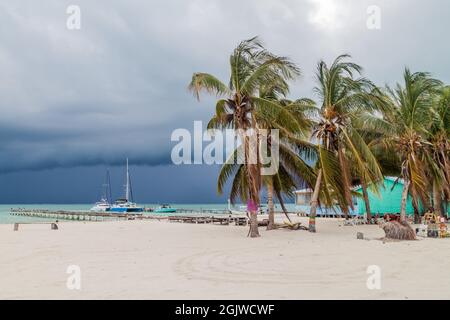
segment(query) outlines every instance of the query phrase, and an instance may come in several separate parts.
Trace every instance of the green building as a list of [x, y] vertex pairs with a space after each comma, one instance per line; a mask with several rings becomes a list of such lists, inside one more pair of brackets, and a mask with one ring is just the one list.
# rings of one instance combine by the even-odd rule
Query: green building
[[[368, 190], [368, 194], [372, 215], [380, 214], [381, 215], [388, 213], [393, 214], [400, 213], [401, 201], [403, 185], [403, 180], [400, 179], [395, 185], [396, 178], [392, 177], [384, 177], [384, 187], [381, 187], [379, 191], [379, 195], [376, 194], [369, 189]], [[362, 215], [366, 214], [366, 210], [364, 200], [361, 196], [357, 198], [358, 208], [359, 214]], [[412, 204], [411, 198], [412, 197], [408, 196], [406, 211], [408, 215], [414, 215], [414, 210]], [[354, 189], [362, 195], [362, 187]], [[450, 206], [447, 206], [447, 211], [450, 215]]]

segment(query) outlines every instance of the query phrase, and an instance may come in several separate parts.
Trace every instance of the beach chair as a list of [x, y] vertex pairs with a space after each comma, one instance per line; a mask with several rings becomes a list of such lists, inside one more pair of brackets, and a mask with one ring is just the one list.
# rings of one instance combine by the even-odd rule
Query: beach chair
[[36, 223], [26, 222], [23, 222], [19, 223], [14, 223], [14, 231], [19, 231], [19, 225], [27, 224], [31, 224], [36, 225], [46, 224], [51, 226], [51, 230], [58, 230], [58, 226], [57, 223], [53, 222], [44, 222]]

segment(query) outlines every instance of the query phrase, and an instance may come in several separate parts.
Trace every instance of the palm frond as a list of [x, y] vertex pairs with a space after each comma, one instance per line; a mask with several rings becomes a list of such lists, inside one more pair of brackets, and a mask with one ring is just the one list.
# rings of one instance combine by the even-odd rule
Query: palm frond
[[200, 91], [206, 91], [207, 93], [214, 94], [218, 96], [225, 95], [230, 95], [231, 93], [228, 87], [215, 77], [209, 74], [205, 73], [194, 73], [191, 82], [188, 87], [188, 88], [194, 95], [199, 101], [200, 97]]

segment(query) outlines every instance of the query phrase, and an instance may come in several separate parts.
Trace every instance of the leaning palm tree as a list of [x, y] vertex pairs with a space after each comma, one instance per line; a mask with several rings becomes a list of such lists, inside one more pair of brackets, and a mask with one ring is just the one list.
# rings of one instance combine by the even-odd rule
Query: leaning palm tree
[[[287, 81], [299, 75], [300, 71], [289, 59], [272, 54], [264, 48], [257, 37], [240, 42], [230, 57], [230, 78], [228, 86], [212, 75], [207, 73], [194, 73], [189, 88], [199, 100], [201, 90], [202, 91], [224, 97], [216, 102], [216, 114], [211, 120], [209, 126], [224, 127], [232, 128], [238, 132], [244, 151], [244, 165], [241, 169], [246, 180], [245, 197], [251, 201], [250, 224], [249, 233], [251, 237], [259, 237], [257, 214], [256, 208], [260, 205], [261, 176], [261, 161], [250, 161], [252, 156], [259, 153], [259, 139], [257, 121], [255, 117], [255, 112], [265, 112], [281, 119], [286, 126], [293, 128], [300, 126], [296, 120], [292, 118], [288, 112], [272, 101], [261, 97], [258, 94], [260, 87], [267, 83], [276, 83], [280, 86], [287, 86]], [[246, 130], [249, 134], [243, 134]]]
[[[380, 89], [377, 89], [378, 98], [377, 109], [375, 112], [372, 110], [365, 110], [355, 115], [356, 119], [354, 122], [355, 127], [363, 138], [370, 150], [377, 160], [384, 176], [399, 176], [401, 164], [397, 155], [395, 152], [387, 152], [383, 145], [379, 145], [379, 141], [385, 137], [384, 131], [372, 126], [367, 126], [367, 121], [371, 121], [376, 120], [380, 117], [381, 113], [387, 106], [385, 99], [386, 99]], [[372, 189], [373, 192], [378, 193], [378, 190], [372, 185], [368, 185], [364, 179], [356, 177], [356, 181], [361, 185], [362, 195], [364, 202], [368, 221], [371, 221], [372, 217], [371, 207], [370, 204], [368, 190]]]
[[[397, 154], [392, 152], [386, 152], [385, 148], [377, 143], [384, 137], [383, 132], [378, 131], [366, 126], [365, 121], [366, 117], [373, 117], [373, 113], [364, 113], [359, 116], [358, 126], [360, 132], [366, 143], [377, 160], [384, 176], [399, 176], [400, 172], [400, 167], [401, 165]], [[361, 185], [362, 193], [368, 221], [370, 222], [373, 217], [370, 204], [368, 191], [372, 186], [368, 186], [366, 182], [362, 179], [358, 181]], [[378, 190], [372, 190], [376, 192]]]
[[384, 133], [382, 137], [374, 145], [389, 153], [397, 156], [400, 164], [400, 173], [399, 178], [403, 178], [404, 182], [401, 203], [401, 220], [406, 222], [406, 204], [409, 193], [416, 212], [421, 204], [425, 205], [428, 201], [429, 182], [430, 148], [431, 144], [427, 139], [429, 127], [433, 116], [433, 98], [436, 91], [441, 85], [440, 81], [431, 78], [429, 74], [421, 72], [413, 73], [407, 68], [404, 73], [404, 85], [397, 84], [394, 90], [388, 87], [385, 99], [385, 108], [380, 117], [367, 117], [366, 126]]
[[309, 227], [311, 232], [316, 232], [315, 219], [319, 200], [323, 199], [326, 206], [333, 206], [336, 202], [346, 217], [353, 206], [351, 190], [352, 182], [352, 174], [350, 168], [352, 166], [354, 174], [368, 184], [376, 186], [382, 179], [382, 174], [378, 162], [354, 125], [357, 115], [363, 110], [374, 110], [381, 101], [380, 96], [375, 86], [368, 80], [359, 76], [362, 70], [359, 65], [346, 61], [351, 56], [343, 55], [337, 58], [329, 68], [323, 60], [318, 64], [317, 77], [318, 84], [314, 89], [321, 102], [319, 120], [313, 132], [313, 139], [318, 143], [317, 178], [311, 204]]
[[431, 124], [428, 133], [428, 139], [431, 144], [430, 148], [431, 155], [428, 166], [432, 183], [433, 206], [437, 214], [444, 216], [443, 199], [446, 204], [450, 201], [450, 115], [450, 85], [441, 89], [436, 96], [436, 101], [434, 105]]
[[[257, 120], [260, 127], [270, 131], [276, 129], [281, 132], [282, 142], [280, 145], [282, 170], [273, 175], [265, 176], [263, 182], [266, 187], [267, 195], [269, 223], [266, 230], [274, 229], [275, 221], [274, 194], [279, 202], [287, 218], [291, 222], [284, 204], [283, 195], [293, 199], [294, 191], [301, 185], [306, 185], [311, 187], [315, 177], [312, 168], [303, 161], [302, 157], [307, 160], [311, 160], [313, 153], [315, 156], [316, 150], [314, 145], [307, 141], [307, 137], [312, 127], [313, 123], [312, 118], [316, 115], [317, 111], [314, 101], [304, 98], [293, 101], [286, 99], [289, 89], [276, 83], [268, 83], [260, 88], [260, 97], [274, 101], [290, 112], [299, 125], [299, 132], [284, 126], [280, 126], [280, 119], [275, 119], [264, 114], [257, 114]], [[266, 145], [272, 145], [269, 138]]]

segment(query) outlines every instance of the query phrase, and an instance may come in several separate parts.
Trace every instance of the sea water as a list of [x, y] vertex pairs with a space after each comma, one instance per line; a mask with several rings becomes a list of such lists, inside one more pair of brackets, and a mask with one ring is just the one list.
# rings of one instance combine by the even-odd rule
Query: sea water
[[[36, 222], [54, 220], [53, 218], [35, 218], [10, 215], [11, 209], [37, 209], [55, 211], [61, 210], [66, 211], [88, 211], [92, 208], [93, 204], [0, 204], [0, 224], [8, 224], [16, 222]], [[198, 203], [196, 204], [171, 204], [172, 208], [189, 210], [189, 212], [166, 213], [144, 212], [144, 215], [161, 216], [192, 215], [199, 214], [212, 215], [216, 210], [219, 215], [228, 209], [228, 204], [224, 203], [212, 204], [203, 203], [203, 204]], [[290, 212], [296, 212], [309, 213], [311, 207], [307, 206], [299, 206], [292, 203], [285, 203], [286, 209]], [[340, 210], [337, 208], [332, 209], [322, 208], [317, 208], [317, 216], [336, 214], [340, 214]], [[155, 204], [137, 204], [146, 208], [157, 208], [161, 205]], [[232, 209], [237, 211], [241, 211], [242, 204], [236, 204]], [[275, 212], [281, 212], [282, 210], [280, 204], [275, 204]], [[349, 213], [352, 215], [358, 215], [358, 206], [352, 211]]]
[[[36, 222], [54, 220], [54, 218], [36, 218], [10, 215], [11, 209], [32, 209], [36, 210], [63, 211], [73, 211], [75, 212], [80, 211], [85, 212], [89, 211], [93, 204], [0, 204], [0, 224], [9, 224], [17, 222]], [[212, 210], [223, 210], [227, 209], [227, 204], [180, 204], [178, 205], [173, 205], [174, 208], [179, 208], [199, 211], [207, 209]], [[152, 204], [138, 204], [147, 208], [156, 208], [160, 205]], [[156, 213], [146, 212], [144, 214], [158, 215]]]
[[[11, 224], [17, 222], [37, 222], [53, 220], [55, 219], [39, 218], [35, 218], [10, 215], [11, 209], [31, 209], [57, 211], [59, 210], [66, 211], [89, 211], [93, 204], [0, 204], [0, 224]], [[220, 212], [229, 209], [227, 204], [221, 203], [223, 204], [171, 204], [173, 208], [192, 210], [200, 214], [202, 210], [217, 210], [219, 214]], [[158, 208], [159, 204], [138, 204], [147, 208]], [[290, 211], [295, 211], [295, 204], [286, 204], [287, 209]], [[151, 212], [145, 212], [144, 215], [158, 215], [158, 214]], [[281, 211], [279, 205], [276, 205], [276, 211]], [[239, 210], [240, 205], [236, 205], [233, 209]], [[204, 214], [213, 214], [209, 212]], [[159, 214], [162, 215], [169, 215], [167, 214]], [[176, 213], [172, 215], [178, 215]]]

